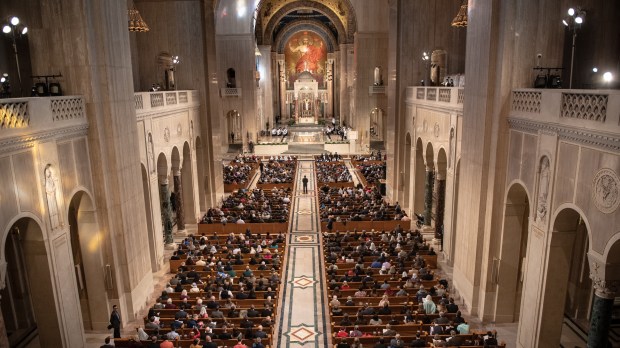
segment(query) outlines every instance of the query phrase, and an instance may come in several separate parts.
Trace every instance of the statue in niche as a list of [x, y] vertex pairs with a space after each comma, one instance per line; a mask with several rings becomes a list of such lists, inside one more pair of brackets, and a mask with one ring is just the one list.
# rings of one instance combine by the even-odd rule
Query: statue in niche
[[540, 165], [540, 172], [538, 192], [538, 202], [536, 211], [537, 213], [537, 220], [541, 221], [545, 219], [547, 212], [547, 202], [549, 186], [550, 176], [550, 163], [548, 157], [544, 156], [541, 160]]
[[153, 147], [154, 147], [151, 133], [148, 133], [147, 140], [147, 156], [148, 168], [150, 173], [154, 173], [155, 171], [155, 166], [154, 151]]
[[374, 68], [374, 85], [377, 86], [382, 86], [383, 84], [382, 77], [381, 66], [378, 66]]
[[48, 208], [48, 212], [52, 229], [53, 230], [61, 226], [61, 217], [59, 213], [57, 198], [56, 179], [50, 164], [49, 163], [46, 167], [44, 172], [45, 176], [45, 188]]
[[189, 137], [190, 139], [190, 148], [194, 149], [194, 127], [193, 120], [191, 120], [190, 123]]

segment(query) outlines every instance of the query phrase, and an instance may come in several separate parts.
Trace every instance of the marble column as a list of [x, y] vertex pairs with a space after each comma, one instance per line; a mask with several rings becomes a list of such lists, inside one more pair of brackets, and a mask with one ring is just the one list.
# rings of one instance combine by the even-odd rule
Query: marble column
[[425, 196], [424, 213], [424, 226], [431, 226], [432, 205], [432, 201], [434, 184], [434, 169], [431, 167], [427, 167], [426, 170]]
[[612, 315], [612, 313], [618, 282], [609, 282], [613, 284], [607, 284], [604, 280], [598, 279], [593, 280], [595, 292], [592, 308], [590, 326], [588, 337], [587, 347], [592, 348], [607, 347], [608, 343], [609, 331]]
[[159, 188], [161, 207], [161, 217], [163, 226], [164, 236], [164, 241], [167, 245], [173, 243], [172, 233], [172, 229], [173, 225], [172, 218], [171, 206], [169, 189], [168, 184], [168, 179], [166, 175], [160, 175], [159, 180]]
[[181, 176], [181, 172], [180, 168], [173, 170], [173, 183], [176, 200], [176, 210], [177, 232], [182, 233], [186, 232], [185, 225], [184, 209], [183, 208], [184, 204], [183, 203], [183, 197]]
[[437, 207], [436, 214], [436, 219], [435, 238], [443, 240], [444, 215], [445, 205], [446, 181], [444, 176], [440, 174], [437, 174], [436, 189], [437, 194], [437, 198], [436, 207]]
[[286, 92], [286, 81], [285, 66], [285, 62], [283, 58], [277, 61], [279, 73], [279, 79], [280, 113], [281, 122], [285, 120], [286, 117], [289, 113], [287, 109], [288, 106]]

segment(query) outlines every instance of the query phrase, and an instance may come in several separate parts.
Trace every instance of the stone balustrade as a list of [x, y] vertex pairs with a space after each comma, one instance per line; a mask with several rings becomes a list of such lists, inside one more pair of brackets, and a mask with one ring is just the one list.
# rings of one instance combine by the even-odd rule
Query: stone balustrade
[[553, 125], [553, 127], [565, 127], [590, 130], [616, 134], [620, 134], [620, 91], [616, 90], [536, 89], [517, 89], [512, 91], [510, 115], [511, 124], [528, 121]]
[[83, 96], [62, 96], [60, 97], [42, 97], [20, 98], [0, 99], [0, 138], [5, 139], [28, 136], [32, 138], [37, 137], [42, 137], [45, 133], [54, 132], [58, 130], [67, 128], [86, 129], [88, 125], [85, 113], [85, 105]]
[[185, 108], [199, 105], [199, 95], [197, 91], [191, 90], [182, 90], [180, 91], [168, 91], [146, 92], [136, 92], [134, 95], [134, 104], [137, 117], [139, 118], [151, 113], [156, 112], [166, 111], [179, 108]]
[[416, 86], [407, 88], [407, 103], [424, 104], [431, 106], [455, 108], [462, 110], [464, 98], [464, 87], [445, 87], [441, 86], [427, 87], [419, 87]]

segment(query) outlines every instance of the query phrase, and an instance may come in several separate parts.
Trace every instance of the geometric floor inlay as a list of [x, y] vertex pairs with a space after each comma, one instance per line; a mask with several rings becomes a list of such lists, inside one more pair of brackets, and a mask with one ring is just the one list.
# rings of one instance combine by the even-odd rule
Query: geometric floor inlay
[[310, 286], [314, 286], [313, 285], [318, 282], [312, 277], [308, 277], [304, 275], [303, 275], [299, 277], [294, 277], [292, 281], [289, 283], [293, 284], [293, 287], [298, 288], [304, 289]]
[[294, 238], [294, 241], [297, 243], [315, 243], [315, 236], [311, 235], [305, 235], [297, 236], [297, 234]]
[[289, 336], [289, 341], [302, 344], [309, 341], [314, 341], [317, 334], [316, 329], [312, 326], [307, 326], [304, 324], [297, 326], [291, 326], [291, 330], [285, 335]]

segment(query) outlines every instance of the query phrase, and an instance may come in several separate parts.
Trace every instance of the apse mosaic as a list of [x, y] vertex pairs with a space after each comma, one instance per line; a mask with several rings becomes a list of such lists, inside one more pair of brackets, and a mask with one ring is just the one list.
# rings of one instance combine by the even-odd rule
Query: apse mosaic
[[284, 52], [285, 56], [286, 72], [286, 79], [291, 84], [304, 72], [308, 71], [321, 86], [325, 77], [326, 72], [327, 46], [321, 37], [313, 32], [306, 31], [302, 31], [293, 35], [286, 44]]

